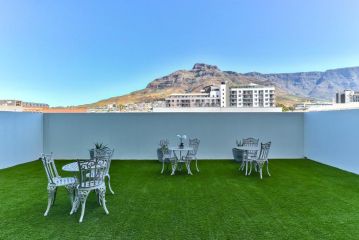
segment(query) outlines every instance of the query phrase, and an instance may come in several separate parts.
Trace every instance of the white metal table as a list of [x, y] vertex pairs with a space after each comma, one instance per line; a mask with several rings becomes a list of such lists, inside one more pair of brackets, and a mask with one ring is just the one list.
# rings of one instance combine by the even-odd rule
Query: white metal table
[[[257, 146], [238, 146], [237, 149], [243, 150], [245, 155], [248, 155], [248, 151], [259, 151], [259, 147]], [[242, 164], [240, 168], [241, 169], [245, 167], [245, 175], [248, 175], [248, 161], [245, 161], [245, 164], [242, 160]], [[247, 158], [247, 156], [244, 157]], [[245, 165], [245, 166], [243, 165], [244, 163]]]
[[[177, 147], [169, 147], [169, 150], [172, 151], [175, 157], [176, 161], [174, 162], [172, 162], [172, 171], [171, 175], [174, 175], [177, 168], [178, 163], [185, 163], [187, 170], [187, 171], [189, 175], [193, 175], [190, 168], [190, 164], [188, 161], [184, 161], [182, 158], [190, 151], [193, 151], [193, 148], [191, 147], [185, 147], [181, 148], [176, 146]], [[179, 154], [179, 159], [178, 157]], [[178, 156], [177, 154], [178, 152]]]
[[63, 171], [72, 172], [79, 172], [79, 170], [78, 163], [76, 162], [71, 162], [71, 163], [64, 165], [62, 168]]
[[63, 171], [72, 172], [79, 172], [79, 167], [77, 161], [76, 162], [72, 162], [63, 166], [62, 169]]

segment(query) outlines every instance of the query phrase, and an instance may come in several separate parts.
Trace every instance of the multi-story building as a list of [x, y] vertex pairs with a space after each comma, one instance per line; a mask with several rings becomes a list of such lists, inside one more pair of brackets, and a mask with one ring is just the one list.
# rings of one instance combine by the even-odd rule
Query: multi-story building
[[223, 108], [228, 107], [247, 108], [264, 108], [275, 107], [275, 87], [269, 86], [263, 86], [255, 84], [251, 84], [239, 86], [233, 86], [229, 87], [224, 81], [220, 86], [210, 86], [206, 87], [199, 93], [171, 94], [166, 100], [166, 107], [174, 108], [179, 107], [219, 107]]
[[15, 106], [27, 108], [36, 108], [34, 107], [43, 108], [47, 108], [50, 106], [47, 104], [42, 103], [26, 102], [18, 100], [0, 100], [0, 106]]
[[172, 94], [167, 98], [166, 99], [166, 107], [219, 107], [221, 106], [220, 95], [220, 88], [216, 86], [207, 86], [199, 93], [190, 93], [176, 94]]
[[18, 100], [0, 100], [0, 110], [5, 111], [40, 111], [44, 109], [48, 109], [50, 105], [42, 103], [26, 102]]
[[359, 92], [351, 90], [344, 90], [344, 91], [336, 93], [336, 103], [349, 103], [358, 102], [359, 104]]
[[263, 86], [251, 83], [251, 84], [235, 87], [230, 87], [229, 107], [275, 107], [275, 87], [271, 86]]

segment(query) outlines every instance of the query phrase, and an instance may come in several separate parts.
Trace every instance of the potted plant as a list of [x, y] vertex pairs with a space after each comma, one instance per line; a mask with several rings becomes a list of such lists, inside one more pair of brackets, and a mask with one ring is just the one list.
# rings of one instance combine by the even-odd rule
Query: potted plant
[[183, 141], [188, 137], [185, 135], [179, 135], [178, 133], [177, 137], [178, 137], [180, 141], [179, 146], [179, 148], [184, 148], [184, 142]]
[[95, 143], [95, 147], [89, 150], [90, 154], [90, 158], [93, 159], [95, 155], [95, 151], [103, 151], [108, 149], [108, 146], [102, 143]]

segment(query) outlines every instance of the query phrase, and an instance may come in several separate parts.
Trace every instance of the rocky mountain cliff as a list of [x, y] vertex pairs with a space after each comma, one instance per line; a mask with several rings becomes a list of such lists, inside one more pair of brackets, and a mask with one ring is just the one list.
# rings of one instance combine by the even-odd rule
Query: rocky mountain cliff
[[350, 89], [359, 90], [359, 67], [352, 67], [350, 68], [345, 68], [329, 70], [322, 72], [308, 72], [292, 73], [272, 74], [250, 73], [244, 74], [247, 76], [253, 77], [260, 81], [269, 81], [285, 90], [289, 93], [298, 96], [329, 100], [333, 99], [338, 90]]
[[284, 73], [280, 74], [264, 74], [253, 72], [244, 74], [231, 71], [221, 71], [217, 66], [200, 63], [196, 63], [191, 70], [179, 70], [166, 76], [156, 79], [148, 84], [146, 88], [123, 96], [115, 97], [100, 101], [87, 106], [102, 106], [111, 103], [124, 104], [129, 103], [146, 102], [163, 99], [172, 93], [198, 92], [204, 87], [212, 84], [217, 85], [224, 81], [231, 85], [254, 83], [265, 85], [272, 85], [276, 86], [277, 103], [289, 106], [310, 98], [330, 100], [334, 98], [335, 92], [346, 88], [359, 89], [359, 67], [347, 68], [330, 70], [323, 72]]

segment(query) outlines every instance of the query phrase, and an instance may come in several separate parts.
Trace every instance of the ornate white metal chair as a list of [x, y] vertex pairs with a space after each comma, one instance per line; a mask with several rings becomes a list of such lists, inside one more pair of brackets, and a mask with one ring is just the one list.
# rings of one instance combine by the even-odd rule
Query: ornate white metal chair
[[81, 203], [81, 215], [79, 220], [80, 224], [83, 220], [85, 211], [86, 201], [89, 194], [92, 190], [95, 190], [98, 196], [98, 200], [99, 204], [103, 207], [106, 214], [110, 214], [106, 206], [105, 194], [106, 192], [105, 180], [106, 168], [108, 167], [96, 158], [89, 160], [78, 160], [78, 162], [80, 173], [79, 184], [77, 187], [77, 191], [75, 200], [70, 214], [76, 212]]
[[[247, 174], [247, 168], [249, 163], [251, 167], [251, 163], [252, 159], [256, 157], [258, 152], [257, 150], [246, 150], [242, 156], [242, 163], [240, 167], [240, 170], [244, 170], [246, 167], [246, 176]], [[250, 137], [251, 138], [246, 138], [241, 140], [240, 142], [236, 141], [238, 147], [242, 146], [257, 147], [258, 147], [259, 141], [259, 139], [257, 139]]]
[[[259, 143], [259, 139], [251, 138], [245, 138], [247, 139], [242, 139], [241, 146], [249, 146], [258, 147]], [[256, 156], [258, 152], [257, 150], [252, 150], [254, 151], [247, 151], [247, 155], [250, 157], [254, 157]]]
[[166, 167], [168, 170], [168, 166], [172, 163], [173, 163], [177, 160], [172, 151], [169, 150], [169, 141], [166, 139], [160, 141], [160, 148], [158, 148], [158, 157], [160, 162], [162, 162], [162, 167], [161, 174], [163, 174], [165, 166], [166, 163]]
[[111, 182], [110, 169], [112, 158], [114, 151], [114, 149], [105, 148], [107, 149], [99, 150], [95, 150], [94, 153], [94, 158], [98, 158], [97, 159], [100, 164], [106, 164], [106, 169], [104, 177], [104, 178], [108, 177], [107, 178], [108, 187], [111, 193], [114, 194], [114, 192], [111, 187]]
[[58, 187], [65, 187], [68, 191], [72, 207], [73, 203], [75, 191], [77, 184], [77, 179], [73, 177], [67, 177], [63, 178], [59, 175], [53, 158], [52, 153], [50, 154], [41, 154], [41, 158], [48, 180], [47, 190], [48, 192], [48, 205], [46, 210], [43, 216], [47, 216], [52, 205], [53, 206], [54, 205], [56, 197]]
[[[267, 164], [267, 172], [270, 177], [269, 166], [268, 156], [271, 144], [271, 142], [267, 142], [269, 143], [261, 143], [261, 146], [260, 151], [258, 156], [254, 158], [250, 158], [251, 163], [256, 164], [254, 165], [258, 167], [259, 170], [261, 180], [262, 178], [262, 170], [264, 165]], [[251, 173], [252, 167], [251, 168], [249, 174]]]
[[192, 160], [195, 160], [196, 162], [196, 168], [197, 172], [201, 172], [200, 171], [198, 167], [198, 163], [197, 154], [200, 142], [201, 141], [197, 138], [193, 138], [195, 139], [189, 139], [189, 147], [193, 148], [193, 150], [189, 151], [185, 157], [185, 159], [188, 165], [189, 168]]

